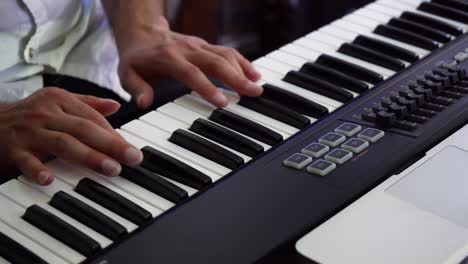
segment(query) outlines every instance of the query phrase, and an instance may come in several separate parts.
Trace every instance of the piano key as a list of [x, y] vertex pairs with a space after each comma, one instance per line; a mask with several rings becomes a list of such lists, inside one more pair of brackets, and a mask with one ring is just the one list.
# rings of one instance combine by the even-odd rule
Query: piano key
[[355, 43], [371, 49], [378, 50], [385, 50], [386, 53], [391, 56], [402, 60], [411, 63], [413, 63], [420, 59], [419, 55], [413, 52], [385, 42], [377, 39], [361, 35], [354, 39], [353, 43]]
[[[58, 192], [62, 191], [97, 210], [118, 223], [124, 227], [127, 231], [129, 233], [135, 230], [137, 226], [129, 221], [109, 210], [79, 194], [74, 191], [72, 186], [68, 184], [57, 178], [53, 182], [47, 186], [40, 186], [30, 180], [30, 179], [23, 176], [19, 176], [18, 180], [25, 184], [33, 187], [40, 191], [51, 198]], [[75, 171], [73, 167], [60, 160], [53, 160], [46, 165], [54, 172], [54, 176], [58, 173], [68, 173], [79, 174], [79, 171]]]
[[[141, 226], [149, 222], [152, 218], [152, 212], [149, 211], [118, 193], [99, 183], [88, 178], [83, 178], [77, 183], [75, 188], [76, 192], [81, 194], [86, 197], [127, 219], [136, 224]], [[154, 213], [157, 209], [152, 209], [154, 216], [158, 215], [161, 211]]]
[[331, 68], [315, 63], [306, 63], [301, 67], [300, 71], [309, 75], [324, 79], [325, 80], [338, 86], [344, 87], [345, 88], [356, 93], [362, 93], [370, 89], [370, 85], [366, 83], [355, 78], [351, 77]]
[[369, 62], [389, 69], [395, 71], [399, 71], [403, 70], [406, 66], [402, 61], [393, 58], [380, 52], [375, 51], [362, 46], [357, 44], [348, 43], [344, 43], [338, 50], [340, 52]]
[[263, 85], [264, 91], [261, 97], [275, 102], [283, 105], [297, 112], [310, 117], [320, 118], [328, 114], [328, 109], [314, 102], [300, 96], [277, 87], [269, 84]]
[[321, 43], [313, 41], [307, 38], [302, 38], [297, 40], [292, 44], [287, 45], [297, 45], [304, 48], [314, 51], [319, 54], [325, 54], [341, 59], [368, 69], [375, 72], [387, 77], [391, 76], [395, 74], [395, 72], [377, 65], [359, 59], [337, 52], [335, 47]]
[[56, 192], [50, 201], [50, 205], [80, 222], [84, 224], [110, 239], [115, 241], [128, 234], [127, 229], [109, 217], [90, 206], [63, 191]]
[[256, 112], [261, 113], [274, 119], [276, 119], [282, 122], [290, 125], [299, 129], [302, 129], [306, 127], [311, 123], [309, 119], [296, 112], [285, 107], [272, 101], [259, 97], [255, 98], [242, 96], [238, 104]]
[[199, 97], [189, 94], [179, 98], [175, 102], [180, 105], [200, 114], [212, 121], [230, 128], [244, 135], [246, 135], [267, 145], [263, 145], [264, 149], [269, 149], [269, 146], [273, 146], [283, 141], [283, 136], [279, 133], [270, 128], [259, 124], [251, 120], [224, 109], [218, 109]]
[[442, 17], [457, 21], [466, 24], [468, 24], [468, 14], [460, 10], [459, 10], [436, 3], [427, 2], [423, 2], [418, 6], [418, 10], [419, 10], [436, 15]]
[[449, 7], [463, 11], [468, 13], [468, 4], [464, 2], [457, 0], [432, 0], [431, 2], [435, 3]]
[[442, 43], [446, 43], [452, 40], [453, 38], [451, 35], [441, 31], [431, 28], [431, 27], [408, 20], [400, 18], [393, 18], [389, 21], [389, 25], [401, 28], [421, 35], [431, 39]]
[[343, 103], [345, 103], [353, 99], [356, 95], [342, 88], [330, 83], [323, 81], [319, 79], [298, 71], [290, 71], [284, 78], [283, 80], [289, 83], [299, 86], [303, 88], [333, 99]]
[[205, 119], [199, 118], [189, 127], [191, 131], [201, 135], [233, 149], [240, 152], [253, 158], [260, 155], [264, 152], [264, 148], [260, 145], [255, 142], [233, 132]]
[[[172, 134], [177, 129], [187, 130], [189, 126], [199, 118], [203, 118], [203, 116], [195, 112], [174, 103], [167, 103], [156, 110], [176, 120], [180, 121], [186, 124], [181, 124], [177, 127], [167, 131]], [[213, 144], [226, 150], [225, 153], [229, 152], [234, 154], [242, 158], [244, 163], [250, 161], [252, 158], [233, 149], [218, 143], [205, 137], [200, 135], [196, 135], [195, 137], [200, 138], [207, 141], [211, 144]], [[162, 120], [158, 120], [157, 124], [161, 124]], [[163, 126], [166, 127], [165, 123]]]
[[47, 264], [47, 262], [17, 242], [0, 231], [0, 263], [7, 263], [28, 264], [32, 263], [43, 264]]
[[294, 67], [298, 69], [303, 65], [309, 61], [303, 58], [284, 52], [280, 50], [276, 50], [266, 55], [267, 58], [270, 58], [283, 63]]
[[270, 84], [298, 95], [302, 96], [323, 106], [327, 108], [330, 113], [343, 104], [338, 101], [316, 93], [307, 90], [302, 87], [283, 81], [284, 75], [274, 71], [271, 66], [262, 64], [260, 64], [267, 61], [263, 60], [261, 61], [254, 61], [253, 63], [262, 76], [262, 80], [266, 83]]
[[39, 206], [37, 205], [32, 205], [26, 209], [23, 219], [65, 244], [87, 257], [90, 257], [94, 255], [102, 249], [99, 243], [80, 231], [75, 227]]
[[10, 200], [0, 195], [0, 208], [2, 208], [2, 214], [0, 214], [0, 221], [1, 221], [21, 234], [69, 263], [82, 263], [86, 258], [85, 256], [76, 251], [29, 223], [22, 219], [25, 210], [21, 207]]
[[[153, 148], [156, 148], [156, 146], [137, 137], [129, 133], [119, 129], [115, 130], [127, 140], [127, 141], [141, 149], [145, 147], [145, 146], [149, 146]], [[161, 175], [163, 178], [174, 184], [180, 188], [184, 190], [191, 196], [198, 192], [198, 190], [171, 179], [163, 176]], [[162, 152], [167, 153], [162, 150], [158, 150]], [[187, 162], [188, 166], [191, 163]]]
[[133, 168], [123, 166], [121, 176], [145, 188], [176, 204], [181, 202], [185, 200], [189, 197], [188, 192], [174, 184], [168, 181], [159, 175], [152, 172], [140, 166]]
[[379, 35], [372, 32], [373, 28], [368, 28], [362, 25], [358, 21], [360, 20], [353, 21], [348, 19], [347, 15], [343, 19], [333, 22], [328, 26], [324, 27], [324, 31], [335, 36], [335, 37], [340, 38], [351, 41], [355, 39], [357, 36], [361, 35], [373, 38], [396, 46], [413, 52], [417, 54], [421, 58], [429, 54], [430, 51], [396, 40]]
[[165, 177], [199, 190], [204, 188], [211, 184], [212, 180], [207, 176], [190, 166], [150, 146], [145, 146], [142, 150], [145, 156], [143, 163], [141, 165], [142, 167]]
[[0, 264], [11, 264], [11, 262], [7, 261], [7, 260], [0, 256]]
[[[168, 141], [170, 137], [170, 133], [160, 128], [164, 124], [174, 130], [179, 128], [178, 124], [182, 122], [177, 122], [169, 117], [160, 113], [153, 111], [140, 118], [143, 121], [135, 120], [130, 122], [123, 126], [121, 129], [154, 145], [160, 151], [181, 161], [208, 176], [214, 181], [218, 180], [223, 176], [229, 173], [231, 170], [223, 166]], [[173, 126], [169, 122], [178, 123]], [[141, 148], [145, 147], [144, 143], [139, 147]]]
[[[26, 209], [31, 206], [36, 205], [45, 210], [49, 213], [71, 225], [84, 235], [98, 243], [100, 247], [104, 248], [110, 245], [112, 241], [80, 222], [66, 214], [49, 205], [50, 198], [36, 189], [16, 180], [10, 180], [10, 181], [0, 186], [0, 195], [1, 195], [11, 200]], [[79, 251], [80, 253], [84, 253]]]
[[[22, 264], [39, 263], [52, 263], [63, 264], [68, 263], [67, 261], [54, 254], [54, 253], [43, 247], [14, 229], [0, 221], [0, 233], [4, 236], [8, 237], [13, 242], [5, 241], [0, 237], [0, 256], [4, 256], [4, 263], [18, 263]], [[29, 252], [30, 253], [25, 252], [21, 249], [17, 249], [15, 245], [7, 245], [11, 243], [15, 243]], [[43, 262], [30, 257], [29, 254], [33, 254], [42, 260]], [[19, 254], [20, 258], [17, 258], [17, 254]]]
[[409, 31], [400, 29], [396, 27], [385, 25], [380, 25], [375, 28], [374, 33], [381, 35], [404, 42], [429, 50], [434, 50], [442, 46], [441, 43], [432, 40], [428, 38], [422, 36], [418, 34], [413, 33]]
[[234, 170], [238, 168], [244, 164], [244, 159], [241, 157], [211, 142], [203, 138], [196, 135], [185, 130], [180, 129], [175, 131], [168, 140], [176, 144], [200, 155], [224, 166]]

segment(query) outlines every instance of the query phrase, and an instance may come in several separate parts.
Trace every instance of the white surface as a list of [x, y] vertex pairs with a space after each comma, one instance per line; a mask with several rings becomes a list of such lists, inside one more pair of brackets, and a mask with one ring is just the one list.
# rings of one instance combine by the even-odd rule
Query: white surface
[[322, 264], [347, 263], [356, 263], [365, 264], [369, 263], [430, 264], [446, 263], [455, 264], [468, 254], [468, 232], [465, 209], [468, 205], [466, 197], [466, 170], [463, 165], [468, 162], [468, 125], [426, 153], [426, 156], [401, 173], [390, 178], [298, 241], [295, 247], [301, 254]]

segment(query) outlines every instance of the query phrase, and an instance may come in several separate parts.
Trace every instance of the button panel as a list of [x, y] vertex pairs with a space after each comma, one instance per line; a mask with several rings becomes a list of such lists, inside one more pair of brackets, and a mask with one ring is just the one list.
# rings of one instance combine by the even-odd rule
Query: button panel
[[371, 143], [375, 143], [385, 136], [384, 132], [380, 130], [372, 128], [364, 128], [359, 125], [351, 123], [343, 123], [335, 128], [333, 132], [329, 132], [319, 138], [316, 142], [312, 142], [299, 151], [302, 153], [295, 153], [282, 162], [285, 166], [299, 170], [304, 170], [314, 175], [325, 176], [333, 171], [353, 158], [354, 154], [358, 154], [369, 148]]

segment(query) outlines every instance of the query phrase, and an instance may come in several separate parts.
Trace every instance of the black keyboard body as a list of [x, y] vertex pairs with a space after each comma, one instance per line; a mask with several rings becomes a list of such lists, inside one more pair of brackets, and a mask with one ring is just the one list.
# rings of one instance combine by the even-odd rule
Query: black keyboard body
[[[294, 136], [268, 152], [182, 204], [166, 212], [144, 228], [112, 247], [89, 262], [114, 264], [121, 263], [272, 263], [293, 263], [301, 261], [293, 255], [295, 241], [392, 175], [398, 173], [423, 155], [425, 151], [445, 138], [468, 121], [468, 95], [458, 100], [427, 122], [411, 132], [393, 128], [385, 129], [385, 137], [360, 154], [325, 177], [314, 176], [304, 171], [295, 170], [282, 165], [282, 161], [346, 121], [374, 128], [374, 124], [359, 119], [364, 109], [388, 94], [396, 91], [425, 72], [433, 70], [438, 62], [448, 60], [468, 47], [468, 34], [457, 40], [432, 54], [399, 74], [387, 80], [360, 97]], [[461, 66], [468, 70], [468, 60]]]

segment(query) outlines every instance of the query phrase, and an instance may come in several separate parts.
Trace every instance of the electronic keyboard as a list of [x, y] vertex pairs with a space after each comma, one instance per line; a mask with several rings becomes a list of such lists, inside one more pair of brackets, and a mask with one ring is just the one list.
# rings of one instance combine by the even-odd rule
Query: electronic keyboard
[[295, 252], [294, 245], [298, 239], [331, 217], [390, 176], [412, 164], [428, 149], [467, 123], [468, 65], [468, 2], [456, 0], [378, 0], [253, 62], [263, 77], [258, 83], [264, 87], [264, 94], [257, 98], [239, 96], [227, 89], [222, 89], [231, 103], [224, 109], [216, 109], [195, 93], [185, 95], [116, 129], [124, 138], [142, 150], [146, 158], [138, 168], [124, 168], [119, 177], [108, 178], [58, 159], [47, 163], [57, 177], [49, 187], [38, 186], [21, 176], [0, 186], [0, 263], [184, 263], [289, 263], [310, 261]]

